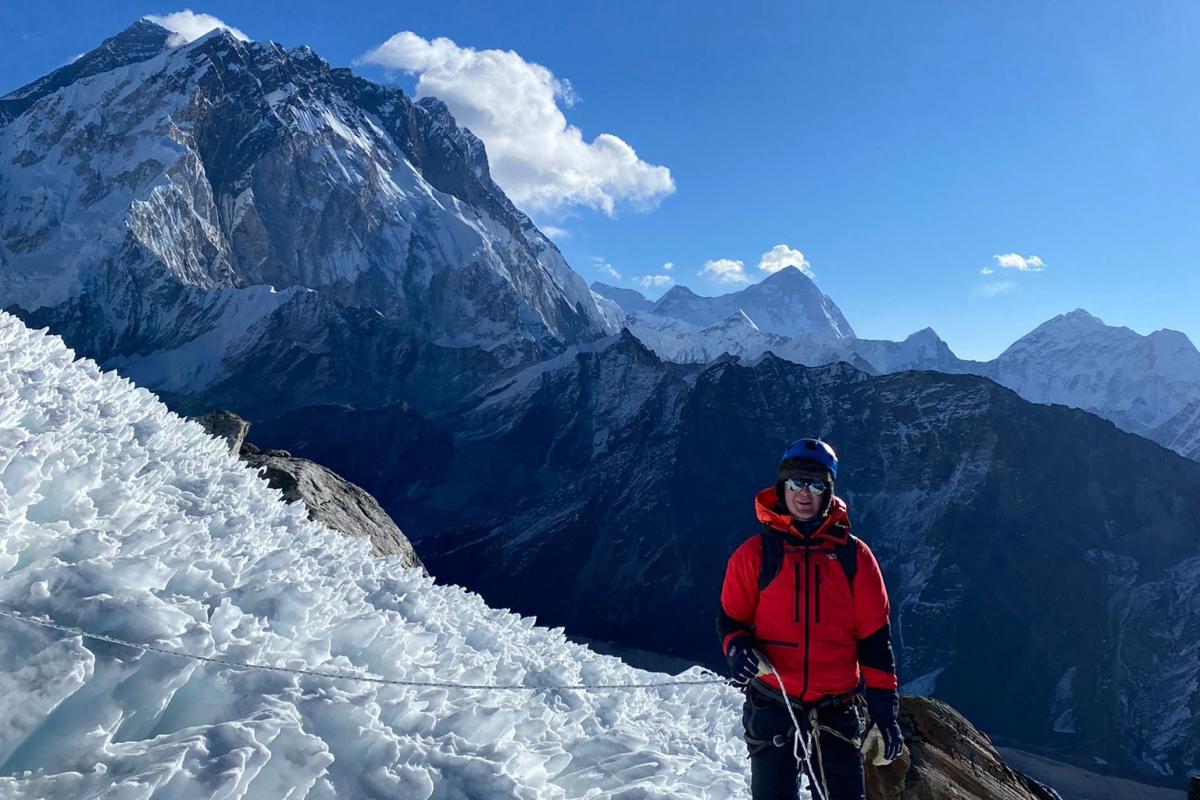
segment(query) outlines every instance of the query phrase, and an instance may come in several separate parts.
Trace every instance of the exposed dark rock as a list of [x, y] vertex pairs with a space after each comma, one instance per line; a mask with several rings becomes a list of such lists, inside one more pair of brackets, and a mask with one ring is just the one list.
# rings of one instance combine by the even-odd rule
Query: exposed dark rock
[[269, 485], [281, 491], [285, 502], [303, 501], [308, 510], [309, 517], [348, 536], [369, 538], [372, 544], [372, 554], [379, 556], [400, 555], [403, 566], [424, 568], [409, 541], [372, 495], [328, 469], [307, 459], [294, 457], [286, 450], [272, 449], [262, 451], [252, 444], [242, 442], [251, 425], [231, 412], [217, 411], [194, 419], [211, 433], [230, 442], [232, 452], [238, 451], [242, 461], [256, 468]]
[[989, 739], [946, 703], [925, 697], [901, 696], [900, 723], [905, 736], [906, 753], [887, 766], [877, 767], [867, 758], [867, 800], [1035, 800], [1063, 800], [1056, 791], [1009, 767], [1003, 760]]
[[309, 511], [309, 517], [349, 536], [365, 536], [371, 538], [373, 555], [401, 555], [404, 566], [415, 567], [423, 566], [408, 540], [374, 498], [368, 493], [320, 465], [305, 459], [271, 454], [279, 451], [268, 451], [262, 454], [244, 456], [243, 461], [259, 469], [259, 473], [272, 487], [281, 490], [285, 502], [303, 501]]
[[224, 438], [229, 444], [229, 454], [237, 454], [241, 452], [246, 435], [251, 425], [237, 415], [227, 411], [214, 411], [197, 418], [195, 421], [202, 425], [209, 433], [217, 437]]

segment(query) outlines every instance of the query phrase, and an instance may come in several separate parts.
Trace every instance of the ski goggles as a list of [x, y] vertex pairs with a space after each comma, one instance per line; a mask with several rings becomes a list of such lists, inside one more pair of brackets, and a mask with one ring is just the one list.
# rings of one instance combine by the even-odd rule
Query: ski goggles
[[793, 491], [800, 491], [807, 488], [812, 494], [816, 495], [823, 494], [829, 487], [823, 480], [817, 479], [797, 478], [793, 477], [786, 480], [785, 485]]

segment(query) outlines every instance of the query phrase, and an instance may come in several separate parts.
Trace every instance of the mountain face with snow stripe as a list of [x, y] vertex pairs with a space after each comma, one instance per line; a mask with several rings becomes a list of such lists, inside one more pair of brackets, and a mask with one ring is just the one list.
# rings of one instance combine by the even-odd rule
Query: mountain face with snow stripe
[[[871, 543], [887, 580], [903, 691], [946, 699], [987, 732], [1084, 760], [1095, 757], [1142, 772], [1177, 774], [1200, 755], [1200, 734], [1174, 710], [1200, 700], [1190, 681], [1200, 681], [1200, 665], [1187, 655], [1196, 637], [1187, 599], [1194, 593], [1200, 556], [1200, 466], [1079, 410], [1031, 403], [981, 376], [914, 371], [873, 377], [842, 362], [813, 370], [770, 355], [749, 366], [728, 361], [687, 367], [663, 362], [628, 332], [542, 364], [479, 393], [461, 417], [431, 423], [399, 409], [318, 411], [265, 427], [285, 447], [331, 466], [371, 490], [405, 526], [434, 575], [474, 587], [492, 602], [528, 612], [586, 637], [713, 663], [719, 658], [713, 621], [725, 559], [756, 528], [751, 499], [771, 481], [782, 446], [804, 432], [833, 441], [842, 459], [838, 493], [848, 500], [855, 531]], [[408, 443], [400, 456], [369, 442], [391, 429]]]
[[[0, 180], [6, 187], [0, 211], [0, 305], [63, 334], [73, 346], [167, 394], [194, 394], [231, 379], [244, 383], [265, 360], [359, 361], [362, 373], [396, 375], [396, 361], [409, 370], [420, 348], [477, 349], [493, 371], [517, 366], [602, 334], [606, 326], [588, 288], [555, 248], [491, 181], [483, 145], [434, 98], [413, 102], [397, 89], [381, 87], [329, 66], [308, 49], [239, 41], [220, 29], [182, 47], [169, 47], [165, 30], [143, 20], [66, 67], [0, 100]], [[350, 339], [364, 323], [384, 337], [367, 354], [337, 350], [325, 331], [340, 330]], [[294, 393], [303, 397], [310, 371], [290, 376]], [[384, 385], [375, 401], [397, 395], [397, 387]], [[364, 315], [380, 317], [380, 323], [355, 321]]]
[[[667, 680], [567, 642], [562, 632], [536, 627], [532, 619], [486, 607], [478, 595], [441, 584], [391, 558], [372, 558], [366, 540], [346, 538], [312, 521], [229, 454], [227, 445], [169, 411], [149, 393], [73, 354], [58, 338], [27, 329], [9, 314], [0, 315], [0, 607], [125, 640], [232, 661], [371, 675], [388, 679], [539, 686]], [[738, 735], [741, 695], [721, 685], [601, 693], [543, 690], [508, 692], [399, 687], [238, 669], [134, 651], [0, 617], [0, 718], [0, 796], [51, 799], [162, 796], [255, 798], [412, 797], [609, 798], [640, 791], [655, 797], [732, 798], [747, 784], [745, 746]]]

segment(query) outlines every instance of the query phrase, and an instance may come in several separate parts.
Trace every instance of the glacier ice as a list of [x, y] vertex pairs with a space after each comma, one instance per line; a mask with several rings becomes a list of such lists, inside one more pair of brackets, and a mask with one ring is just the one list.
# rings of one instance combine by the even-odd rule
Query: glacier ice
[[[523, 684], [531, 690], [500, 691], [398, 686], [241, 669], [165, 656], [0, 618], [0, 792], [4, 798], [510, 798], [729, 798], [746, 796], [747, 763], [740, 735], [740, 694], [722, 684], [602, 692], [540, 688], [560, 684], [670, 681], [590, 650], [517, 614], [488, 608], [479, 596], [370, 555], [367, 541], [342, 536], [314, 522], [226, 452], [226, 445], [168, 410], [152, 394], [74, 354], [59, 340], [0, 311], [0, 607], [98, 634], [204, 656], [275, 666], [368, 674], [396, 680]], [[696, 669], [680, 678], [705, 677]]]

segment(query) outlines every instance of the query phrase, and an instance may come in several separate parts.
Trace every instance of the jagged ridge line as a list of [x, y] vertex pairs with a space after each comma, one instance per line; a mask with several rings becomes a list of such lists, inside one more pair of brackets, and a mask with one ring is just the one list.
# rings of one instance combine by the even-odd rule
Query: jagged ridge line
[[29, 617], [13, 611], [0, 608], [0, 616], [78, 636], [183, 659], [218, 664], [234, 668], [287, 673], [334, 679], [353, 680], [385, 685], [408, 686], [430, 688], [548, 691], [555, 690], [606, 690], [708, 685], [727, 683], [727, 679], [716, 677], [711, 679], [689, 680], [626, 684], [586, 684], [539, 686], [530, 686], [522, 684], [472, 684], [392, 679], [346, 673], [292, 668], [240, 662], [176, 651], [151, 645], [131, 642], [107, 635], [90, 633], [79, 629]]

